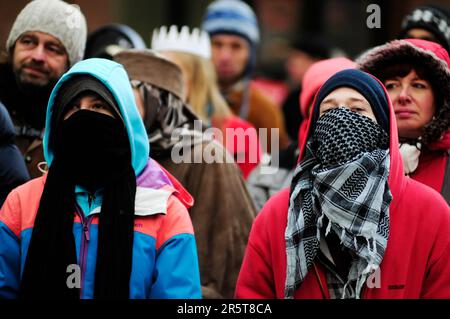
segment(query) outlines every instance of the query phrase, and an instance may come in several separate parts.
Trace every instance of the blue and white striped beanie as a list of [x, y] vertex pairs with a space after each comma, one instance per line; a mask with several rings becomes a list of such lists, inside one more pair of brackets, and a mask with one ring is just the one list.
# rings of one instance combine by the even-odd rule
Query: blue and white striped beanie
[[228, 33], [241, 36], [247, 39], [253, 48], [259, 43], [260, 37], [258, 23], [256, 16], [251, 7], [241, 0], [216, 0], [209, 5], [203, 20], [202, 28], [212, 36], [219, 33]]

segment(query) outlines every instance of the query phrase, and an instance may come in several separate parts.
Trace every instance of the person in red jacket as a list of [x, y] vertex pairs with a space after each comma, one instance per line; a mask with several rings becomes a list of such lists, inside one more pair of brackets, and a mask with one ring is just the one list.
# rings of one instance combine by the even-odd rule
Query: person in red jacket
[[400, 149], [403, 158], [405, 174], [433, 188], [442, 194], [450, 205], [450, 163], [449, 159], [450, 143], [450, 72], [449, 68], [450, 60], [448, 52], [439, 44], [423, 40], [413, 39], [406, 40], [396, 40], [370, 50], [361, 56], [357, 61], [360, 69], [374, 75], [383, 82], [393, 103], [398, 127], [398, 134], [401, 142]]
[[433, 189], [405, 176], [399, 150], [394, 110], [384, 86], [373, 76], [358, 70], [345, 70], [335, 74], [321, 87], [315, 99], [308, 137], [303, 145], [299, 162], [291, 186], [272, 197], [255, 219], [238, 279], [235, 296], [241, 298], [450, 298], [450, 209], [441, 196]]

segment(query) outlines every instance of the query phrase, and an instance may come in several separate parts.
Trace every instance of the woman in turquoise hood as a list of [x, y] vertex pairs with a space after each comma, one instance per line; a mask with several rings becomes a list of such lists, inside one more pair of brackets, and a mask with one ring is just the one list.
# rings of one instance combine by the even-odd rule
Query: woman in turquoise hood
[[62, 77], [55, 87], [49, 99], [44, 140], [44, 154], [49, 167], [48, 173], [17, 188], [11, 192], [0, 212], [0, 298], [59, 298], [66, 299], [89, 298], [103, 299], [152, 298], [200, 298], [201, 294], [196, 245], [191, 222], [187, 210], [193, 202], [184, 189], [149, 157], [149, 143], [145, 129], [136, 107], [127, 74], [121, 65], [105, 59], [89, 59], [78, 63]]

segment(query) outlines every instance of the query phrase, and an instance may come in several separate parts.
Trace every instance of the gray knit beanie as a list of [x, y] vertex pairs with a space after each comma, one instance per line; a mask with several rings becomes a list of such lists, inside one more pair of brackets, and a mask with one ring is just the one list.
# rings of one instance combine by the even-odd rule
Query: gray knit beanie
[[19, 37], [25, 32], [36, 31], [47, 33], [57, 38], [65, 48], [68, 54], [69, 60], [69, 65], [72, 66], [83, 58], [87, 35], [87, 27], [85, 18], [77, 6], [69, 4], [60, 0], [34, 0], [27, 4], [18, 15], [9, 34], [6, 45], [7, 50], [10, 51]]

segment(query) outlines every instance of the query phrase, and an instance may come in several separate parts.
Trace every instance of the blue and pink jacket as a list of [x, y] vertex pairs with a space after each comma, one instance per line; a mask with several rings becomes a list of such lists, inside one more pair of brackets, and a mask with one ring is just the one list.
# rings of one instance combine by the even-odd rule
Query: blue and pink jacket
[[[192, 197], [174, 178], [149, 157], [149, 145], [146, 132], [135, 105], [133, 93], [126, 73], [121, 65], [104, 59], [90, 59], [78, 63], [61, 78], [51, 94], [47, 111], [47, 127], [44, 139], [44, 153], [50, 168], [53, 157], [52, 149], [48, 147], [49, 137], [52, 133], [50, 122], [55, 96], [61, 85], [74, 74], [89, 74], [101, 81], [113, 94], [119, 106], [129, 136], [132, 153], [132, 163], [137, 179], [137, 186], [135, 204], [135, 217], [132, 268], [130, 280], [130, 298], [144, 299], [151, 298], [175, 298], [179, 299], [194, 298], [201, 298], [201, 288], [196, 244], [192, 224], [187, 210], [193, 203]], [[0, 298], [17, 298], [22, 274], [37, 212], [46, 179], [46, 174], [12, 190], [0, 211]], [[74, 212], [74, 222], [73, 233], [75, 240], [81, 279], [81, 298], [88, 299], [93, 298], [94, 290], [97, 249], [98, 221], [102, 200], [101, 189], [94, 194], [89, 194], [77, 185], [76, 190], [77, 207]]]

